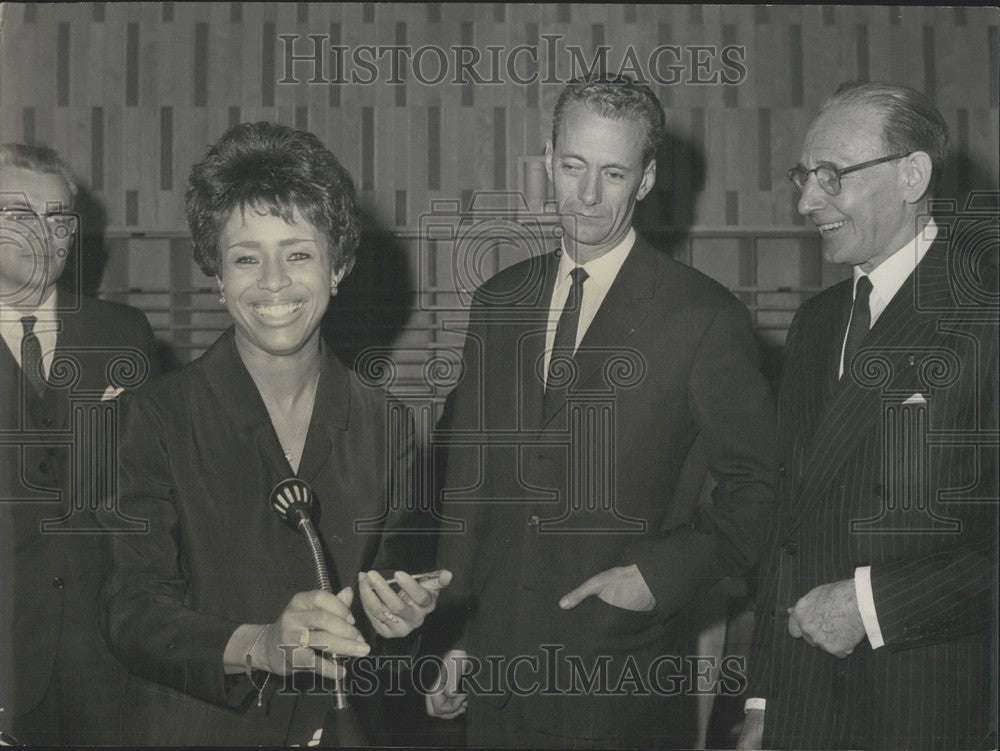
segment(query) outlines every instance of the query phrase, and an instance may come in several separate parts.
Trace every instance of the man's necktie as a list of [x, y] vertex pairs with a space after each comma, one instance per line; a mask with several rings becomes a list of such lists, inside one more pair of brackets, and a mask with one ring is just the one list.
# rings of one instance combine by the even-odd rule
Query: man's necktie
[[851, 369], [851, 364], [858, 353], [865, 337], [869, 331], [871, 323], [871, 317], [869, 300], [872, 289], [872, 284], [868, 276], [861, 276], [857, 281], [852, 312], [844, 349], [843, 374], [848, 374]]
[[41, 346], [37, 336], [33, 331], [38, 318], [29, 315], [22, 318], [23, 336], [21, 344], [21, 366], [27, 380], [31, 385], [39, 397], [43, 394], [47, 386], [42, 367], [42, 355]]
[[560, 371], [565, 372], [566, 364], [559, 365], [559, 358], [572, 357], [575, 349], [582, 297], [582, 287], [589, 275], [583, 268], [578, 266], [571, 271], [572, 283], [566, 302], [558, 321], [547, 373], [545, 393], [546, 410], [550, 403], [553, 392], [564, 387], [553, 387], [553, 383], [566, 382], [566, 377], [560, 377]]

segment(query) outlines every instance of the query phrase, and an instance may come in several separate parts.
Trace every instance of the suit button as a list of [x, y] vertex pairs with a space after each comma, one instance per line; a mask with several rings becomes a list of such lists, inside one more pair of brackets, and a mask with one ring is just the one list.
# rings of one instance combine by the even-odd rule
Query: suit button
[[47, 474], [49, 470], [49, 466], [47, 462], [42, 462], [38, 465], [38, 469], [42, 474]]
[[539, 525], [540, 519], [538, 515], [532, 514], [528, 520], [528, 524], [533, 527], [537, 527]]
[[61, 589], [64, 588], [65, 582], [61, 577], [55, 577], [52, 581], [52, 586], [57, 589]]
[[798, 551], [798, 547], [796, 542], [789, 538], [783, 541], [781, 545], [781, 550], [787, 555], [792, 556], [796, 555]]
[[778, 471], [781, 476], [786, 476], [787, 472], [786, 466], [783, 463], [778, 465]]

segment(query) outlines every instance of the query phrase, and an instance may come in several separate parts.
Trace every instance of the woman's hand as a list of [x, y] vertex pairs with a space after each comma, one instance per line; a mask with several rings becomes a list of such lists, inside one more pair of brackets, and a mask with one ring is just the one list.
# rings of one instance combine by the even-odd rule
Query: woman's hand
[[[276, 622], [270, 625], [254, 651], [254, 666], [267, 670], [278, 675], [288, 675], [295, 669], [310, 669], [326, 678], [337, 679], [345, 675], [345, 670], [327, 656], [362, 656], [369, 653], [370, 648], [355, 625], [355, 620], [350, 611], [353, 595], [351, 588], [347, 587], [336, 595], [323, 590], [301, 592], [294, 595]], [[307, 655], [306, 650], [312, 651], [313, 655]]]
[[402, 570], [394, 573], [401, 590], [397, 593], [377, 571], [360, 572], [358, 578], [360, 596], [364, 610], [376, 632], [384, 638], [396, 638], [405, 636], [421, 625], [427, 615], [435, 609], [439, 592], [450, 584], [453, 575], [448, 570], [441, 570], [438, 577], [421, 583]]

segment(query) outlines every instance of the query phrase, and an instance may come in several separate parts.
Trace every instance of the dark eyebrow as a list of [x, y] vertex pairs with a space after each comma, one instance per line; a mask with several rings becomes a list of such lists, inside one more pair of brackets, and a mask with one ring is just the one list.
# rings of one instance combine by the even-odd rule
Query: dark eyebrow
[[[316, 241], [310, 238], [288, 238], [279, 241], [279, 247], [288, 247], [307, 243], [316, 244]], [[261, 243], [258, 240], [248, 239], [230, 245], [225, 249], [238, 248], [246, 248], [253, 249], [261, 247]]]

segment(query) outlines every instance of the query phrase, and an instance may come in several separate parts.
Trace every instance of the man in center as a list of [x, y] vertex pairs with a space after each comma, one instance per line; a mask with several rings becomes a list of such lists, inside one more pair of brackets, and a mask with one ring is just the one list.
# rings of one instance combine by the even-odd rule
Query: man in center
[[[655, 185], [657, 150], [664, 136], [664, 110], [651, 90], [630, 80], [593, 77], [567, 85], [558, 100], [545, 158], [563, 229], [562, 246], [503, 270], [476, 290], [464, 352], [464, 372], [444, 434], [452, 437], [442, 499], [445, 518], [463, 523], [461, 533], [443, 533], [438, 562], [454, 572], [463, 627], [445, 661], [439, 689], [428, 694], [428, 712], [447, 719], [468, 711], [468, 741], [471, 746], [682, 747], [695, 743], [693, 696], [699, 689], [692, 633], [683, 615], [721, 578], [740, 574], [755, 561], [771, 501], [773, 403], [761, 372], [749, 312], [724, 287], [650, 245], [632, 227], [634, 209]], [[698, 505], [708, 471], [715, 483], [711, 503]], [[475, 682], [458, 684], [460, 670]]]

